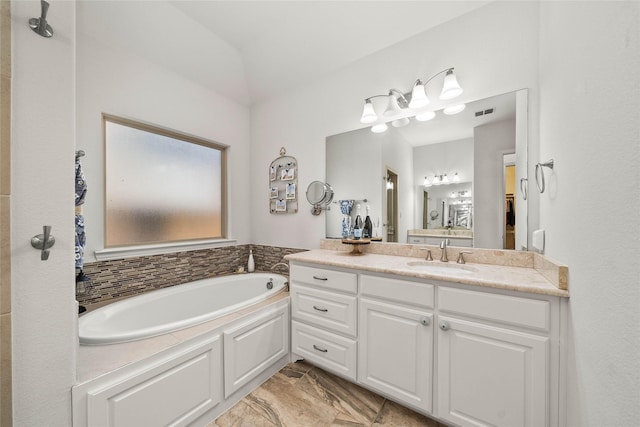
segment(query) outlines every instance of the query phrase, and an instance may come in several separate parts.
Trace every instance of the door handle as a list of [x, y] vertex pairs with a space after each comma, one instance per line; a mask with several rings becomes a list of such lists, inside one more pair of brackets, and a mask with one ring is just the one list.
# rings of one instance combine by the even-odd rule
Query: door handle
[[52, 226], [46, 224], [43, 228], [43, 234], [39, 234], [31, 238], [31, 244], [33, 248], [41, 250], [41, 260], [44, 261], [48, 260], [50, 252], [49, 250], [55, 243], [55, 237], [51, 233]]

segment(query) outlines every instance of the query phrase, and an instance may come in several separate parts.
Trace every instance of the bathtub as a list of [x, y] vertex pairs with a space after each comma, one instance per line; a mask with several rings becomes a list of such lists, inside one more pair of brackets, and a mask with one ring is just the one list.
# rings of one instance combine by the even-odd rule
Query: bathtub
[[[230, 313], [264, 300], [284, 290], [287, 278], [278, 274], [262, 273], [245, 274], [225, 276], [201, 280], [153, 291], [110, 304], [90, 312], [79, 318], [79, 342], [84, 345], [111, 344], [137, 340], [159, 335], [205, 322]], [[269, 281], [274, 285], [268, 290]]]

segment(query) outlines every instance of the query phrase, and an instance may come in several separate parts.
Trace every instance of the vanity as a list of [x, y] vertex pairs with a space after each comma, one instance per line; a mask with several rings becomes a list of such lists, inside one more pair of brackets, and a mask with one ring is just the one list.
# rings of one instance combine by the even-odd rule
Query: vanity
[[[290, 255], [291, 339], [292, 359], [300, 358], [420, 412], [447, 423], [463, 426], [559, 426], [560, 422], [562, 318], [568, 298], [566, 268], [530, 252], [475, 250], [471, 257], [484, 262], [494, 260], [497, 264], [469, 262], [463, 265], [452, 262], [426, 261], [420, 248], [410, 245], [374, 244], [366, 249], [371, 252], [355, 257], [331, 241], [324, 241], [321, 249]], [[437, 260], [439, 248], [425, 246]], [[456, 248], [450, 248], [449, 259], [456, 259]]]

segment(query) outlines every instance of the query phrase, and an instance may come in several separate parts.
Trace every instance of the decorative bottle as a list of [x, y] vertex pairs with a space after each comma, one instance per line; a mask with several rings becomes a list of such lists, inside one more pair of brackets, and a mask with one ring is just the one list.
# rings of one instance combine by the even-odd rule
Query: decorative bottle
[[255, 264], [253, 254], [251, 249], [250, 252], [248, 260], [247, 271], [249, 272], [253, 272], [255, 269]]
[[359, 203], [356, 207], [356, 211], [357, 213], [354, 226], [354, 239], [358, 240], [362, 237], [363, 225], [363, 221], [360, 214], [360, 205]]
[[369, 213], [370, 206], [368, 204], [366, 207], [366, 217], [364, 223], [363, 231], [362, 236], [364, 238], [371, 238], [373, 235], [372, 230], [373, 232], [373, 227], [372, 222], [370, 218]]

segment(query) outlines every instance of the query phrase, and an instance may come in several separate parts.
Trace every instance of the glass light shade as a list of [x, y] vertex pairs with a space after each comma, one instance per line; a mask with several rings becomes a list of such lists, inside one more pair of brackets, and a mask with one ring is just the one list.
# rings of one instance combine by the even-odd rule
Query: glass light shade
[[393, 190], [394, 186], [393, 182], [389, 180], [387, 181], [386, 182], [386, 189], [389, 190]]
[[441, 182], [444, 184], [448, 184], [449, 182], [449, 178], [448, 180], [447, 174], [444, 174], [441, 180]]
[[430, 187], [432, 185], [428, 178], [426, 177], [425, 177], [423, 185], [426, 187]]
[[439, 97], [442, 100], [447, 100], [452, 99], [460, 95], [463, 91], [463, 90], [458, 83], [455, 75], [452, 70], [449, 70], [446, 75], [444, 81], [442, 91]]
[[454, 174], [453, 181], [454, 182], [459, 182], [460, 180], [460, 178], [457, 172]]
[[436, 115], [436, 113], [432, 111], [427, 111], [419, 113], [415, 116], [416, 120], [424, 122], [424, 121], [428, 121], [433, 119]]
[[409, 106], [411, 109], [421, 108], [431, 103], [426, 94], [424, 85], [419, 81], [414, 85], [412, 92], [411, 99]]
[[466, 107], [465, 103], [452, 106], [448, 107], [443, 110], [443, 113], [447, 115], [453, 115], [462, 112]]
[[399, 113], [400, 111], [400, 106], [399, 106], [397, 98], [392, 94], [391, 93], [388, 97], [388, 102], [387, 107], [383, 114], [385, 116], [390, 117], [388, 116], [393, 116]]
[[434, 174], [433, 185], [438, 185], [440, 184], [440, 180], [438, 176]]
[[385, 123], [381, 123], [374, 125], [371, 127], [371, 131], [374, 133], [380, 133], [385, 132], [388, 128], [387, 124]]
[[376, 114], [372, 104], [370, 100], [366, 100], [364, 105], [363, 112], [363, 113], [360, 120], [361, 123], [366, 123], [366, 124], [375, 122], [378, 118]]
[[402, 118], [394, 120], [391, 122], [392, 126], [398, 128], [398, 127], [402, 127], [408, 125], [410, 122], [409, 118], [405, 117]]

